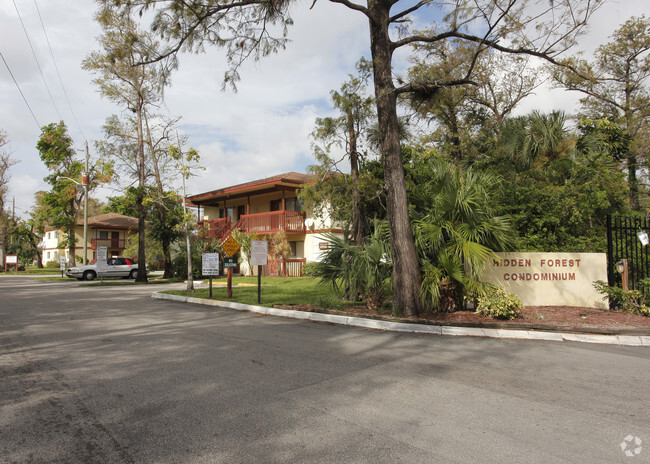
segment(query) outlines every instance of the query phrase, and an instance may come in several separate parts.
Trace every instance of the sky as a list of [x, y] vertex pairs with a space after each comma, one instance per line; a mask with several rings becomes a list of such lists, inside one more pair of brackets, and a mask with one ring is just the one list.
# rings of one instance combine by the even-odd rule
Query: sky
[[[174, 74], [161, 111], [171, 116], [181, 116], [180, 130], [188, 136], [190, 146], [197, 148], [206, 169], [188, 182], [188, 194], [195, 194], [289, 171], [306, 172], [309, 165], [315, 163], [310, 137], [316, 118], [332, 115], [329, 91], [340, 88], [361, 56], [369, 57], [369, 32], [365, 17], [346, 8], [323, 0], [315, 3], [300, 0], [291, 7], [295, 25], [290, 28], [287, 48], [277, 54], [243, 66], [237, 92], [222, 89], [222, 79], [226, 69], [222, 51], [209, 48], [205, 54], [184, 54], [180, 56], [180, 68]], [[48, 173], [35, 147], [43, 126], [64, 119], [78, 151], [83, 154], [85, 141], [89, 142], [91, 157], [96, 157], [93, 142], [102, 139], [101, 128], [108, 116], [120, 113], [122, 109], [100, 96], [92, 81], [93, 75], [81, 69], [81, 61], [98, 46], [95, 40], [101, 31], [93, 20], [96, 4], [89, 0], [3, 0], [0, 4], [0, 59], [0, 128], [9, 138], [7, 150], [18, 163], [11, 168], [8, 205], [15, 199], [16, 215], [27, 219], [36, 192], [49, 188], [43, 179]], [[589, 33], [582, 38], [579, 46], [588, 58], [628, 18], [650, 13], [650, 3], [645, 0], [610, 0], [593, 16]], [[542, 86], [516, 109], [518, 114], [525, 114], [533, 109], [547, 112], [558, 109], [574, 111], [580, 95]], [[98, 190], [93, 196], [105, 201], [106, 196], [120, 194], [121, 186], [115, 183]], [[398, 55], [394, 63], [397, 69], [405, 69], [408, 64], [406, 55]]]

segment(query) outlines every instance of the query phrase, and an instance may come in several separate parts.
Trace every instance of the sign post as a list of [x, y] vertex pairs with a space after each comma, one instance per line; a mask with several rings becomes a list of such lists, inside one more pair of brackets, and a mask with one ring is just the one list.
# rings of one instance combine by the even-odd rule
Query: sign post
[[96, 262], [97, 266], [97, 272], [100, 277], [101, 282], [103, 282], [103, 275], [107, 268], [107, 247], [103, 246], [99, 246], [97, 249], [97, 258]]
[[268, 264], [268, 241], [261, 241], [255, 240], [251, 242], [251, 265], [257, 265], [258, 281], [258, 304], [261, 304], [261, 266]]
[[63, 256], [60, 256], [60, 263], [61, 277], [63, 277], [64, 272], [66, 268], [66, 259], [65, 255], [61, 255]]
[[[236, 240], [230, 235], [221, 245], [228, 258], [232, 258], [237, 252], [240, 248], [240, 246]], [[236, 261], [234, 266], [227, 267], [227, 297], [232, 299], [232, 268], [236, 266]], [[224, 267], [226, 267], [225, 264], [225, 259], [224, 262]]]
[[209, 298], [212, 299], [212, 275], [219, 275], [219, 253], [202, 253], [202, 275], [209, 275]]

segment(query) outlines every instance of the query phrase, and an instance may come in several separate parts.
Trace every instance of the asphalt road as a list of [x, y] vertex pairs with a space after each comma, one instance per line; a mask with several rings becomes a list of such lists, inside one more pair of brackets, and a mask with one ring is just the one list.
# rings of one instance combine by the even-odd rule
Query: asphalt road
[[37, 282], [27, 278], [0, 277], [0, 463], [283, 463], [650, 463], [650, 349], [570, 343], [398, 334], [279, 318], [150, 299], [150, 293], [161, 286], [89, 287], [74, 281], [62, 283]]

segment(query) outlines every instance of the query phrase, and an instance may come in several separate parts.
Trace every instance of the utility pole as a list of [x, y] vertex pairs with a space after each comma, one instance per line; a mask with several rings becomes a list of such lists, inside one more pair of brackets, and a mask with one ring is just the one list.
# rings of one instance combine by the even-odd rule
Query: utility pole
[[86, 265], [87, 263], [87, 242], [88, 220], [88, 201], [89, 179], [89, 153], [88, 144], [87, 140], [85, 144], [86, 150], [85, 171], [82, 175], [81, 181], [84, 191], [84, 223], [83, 246], [83, 264]]

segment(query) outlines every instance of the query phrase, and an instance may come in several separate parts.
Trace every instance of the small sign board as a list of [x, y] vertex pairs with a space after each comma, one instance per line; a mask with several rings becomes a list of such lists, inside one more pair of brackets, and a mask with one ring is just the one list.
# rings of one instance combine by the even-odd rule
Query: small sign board
[[233, 257], [227, 257], [225, 258], [224, 259], [224, 268], [228, 269], [229, 268], [236, 268], [237, 266], [237, 259]]
[[219, 275], [219, 253], [202, 253], [202, 275], [210, 276], [215, 275]]
[[16, 274], [18, 270], [18, 256], [16, 255], [5, 255], [5, 260], [4, 269], [6, 273], [8, 265], [13, 265], [15, 268]]
[[268, 241], [254, 240], [251, 243], [251, 265], [268, 265]]
[[64, 256], [60, 256], [60, 270], [63, 271], [66, 269], [66, 265], [67, 265], [66, 261], [66, 257]]
[[240, 246], [236, 240], [231, 236], [229, 236], [224, 243], [221, 244], [222, 248], [226, 254], [230, 257], [234, 256], [240, 248]]
[[106, 271], [108, 266], [107, 261], [107, 256], [108, 252], [107, 251], [107, 247], [103, 246], [99, 246], [98, 248], [97, 246], [97, 258], [96, 262], [97, 266], [97, 270], [98, 272], [102, 272]]

